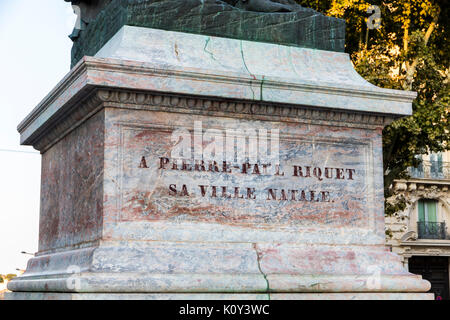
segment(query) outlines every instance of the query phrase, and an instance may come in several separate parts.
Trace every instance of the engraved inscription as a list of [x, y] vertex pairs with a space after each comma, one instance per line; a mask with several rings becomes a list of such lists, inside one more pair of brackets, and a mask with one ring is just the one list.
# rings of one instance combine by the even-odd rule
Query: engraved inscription
[[[266, 144], [269, 150], [279, 151], [276, 157], [249, 156], [248, 152], [241, 157], [236, 157], [240, 147], [236, 142], [232, 149], [235, 157], [225, 157], [207, 156], [200, 159], [196, 157], [199, 153], [194, 144], [196, 132], [187, 130], [183, 132], [183, 138], [173, 139], [173, 129], [127, 127], [122, 130], [121, 190], [120, 194], [121, 220], [176, 221], [192, 221], [268, 228], [280, 226], [339, 226], [351, 224], [356, 227], [366, 226], [371, 204], [371, 181], [368, 177], [368, 156], [371, 146], [363, 141], [344, 141], [293, 136], [282, 136], [276, 145], [269, 140]], [[202, 147], [213, 149], [210, 131], [208, 141], [202, 140]], [[173, 152], [181, 145], [188, 147], [182, 152]], [[226, 146], [226, 136], [216, 141]], [[204, 139], [207, 135], [207, 130], [202, 132]]]
[[[247, 162], [239, 165], [224, 161], [223, 162], [198, 160], [192, 161], [173, 159], [163, 157], [159, 157], [159, 170], [165, 171], [166, 170], [184, 172], [193, 172], [191, 171], [228, 174], [237, 174], [261, 176], [285, 176], [285, 172], [281, 169], [280, 165], [275, 165], [275, 170], [270, 170], [273, 166], [271, 163], [251, 164]], [[203, 197], [231, 199], [241, 199], [256, 200], [256, 194], [262, 192], [254, 188], [238, 186], [226, 186], [206, 185], [188, 186], [185, 184], [170, 184], [168, 188], [168, 192], [170, 196], [185, 196], [189, 197], [193, 193], [199, 194]], [[318, 167], [294, 165], [290, 171], [293, 177], [297, 177], [302, 179], [311, 178], [321, 181], [325, 179], [350, 180], [354, 180], [356, 170], [351, 168]], [[334, 202], [330, 197], [330, 191], [283, 189], [268, 188], [262, 191], [267, 200], [323, 202]], [[148, 169], [146, 156], [142, 156], [138, 168], [144, 169]]]

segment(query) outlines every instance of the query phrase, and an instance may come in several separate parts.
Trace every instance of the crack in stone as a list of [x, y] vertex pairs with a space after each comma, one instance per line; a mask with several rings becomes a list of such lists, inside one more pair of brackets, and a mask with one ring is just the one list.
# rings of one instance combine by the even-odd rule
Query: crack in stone
[[270, 300], [270, 286], [269, 282], [267, 278], [267, 275], [262, 271], [261, 264], [261, 258], [257, 248], [257, 244], [255, 243], [253, 243], [253, 247], [255, 251], [257, 258], [258, 269], [260, 273], [261, 273], [264, 278], [266, 282], [266, 291], [268, 295], [268, 299]]
[[[241, 39], [240, 44], [240, 48], [242, 60], [244, 64], [244, 66], [247, 71], [251, 77], [255, 80], [257, 80], [256, 76], [250, 72], [247, 65], [245, 61], [243, 50], [243, 42]], [[253, 96], [253, 100], [255, 100], [255, 93], [252, 86], [253, 84], [252, 80], [250, 80], [250, 88], [252, 92]]]
[[209, 54], [212, 59], [215, 60], [216, 60], [213, 53], [207, 50], [208, 45], [211, 40], [211, 37], [208, 37], [206, 40], [205, 46], [204, 47], [204, 51]]

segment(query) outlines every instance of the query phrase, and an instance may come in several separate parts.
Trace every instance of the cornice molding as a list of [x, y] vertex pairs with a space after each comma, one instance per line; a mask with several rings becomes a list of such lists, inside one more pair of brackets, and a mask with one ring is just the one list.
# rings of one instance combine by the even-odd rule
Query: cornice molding
[[[45, 131], [59, 136], [90, 115], [101, 102], [104, 106], [148, 110], [158, 110], [172, 112], [186, 112], [200, 114], [233, 117], [243, 117], [261, 120], [312, 123], [374, 129], [383, 127], [402, 115], [393, 109], [406, 107], [411, 101], [415, 93], [373, 88], [355, 88], [344, 85], [326, 86], [324, 82], [316, 86], [306, 83], [291, 83], [289, 78], [283, 79], [259, 79], [243, 74], [218, 72], [214, 73], [205, 73], [192, 69], [187, 70], [165, 69], [148, 63], [104, 58], [84, 57], [19, 125], [18, 130], [21, 134], [21, 144], [32, 145], [41, 152], [46, 144], [42, 141]], [[365, 110], [370, 102], [381, 103], [372, 110]], [[386, 104], [393, 104], [392, 112], [384, 112]], [[307, 103], [313, 96], [315, 106]], [[359, 105], [363, 100], [366, 105], [363, 109]], [[290, 96], [284, 99], [283, 94]]]
[[27, 141], [27, 142], [43, 153], [93, 115], [104, 108], [115, 108], [137, 110], [156, 111], [195, 114], [222, 117], [231, 117], [265, 121], [273, 121], [303, 123], [369, 129], [381, 129], [395, 119], [388, 115], [372, 114], [326, 109], [317, 109], [306, 106], [273, 104], [261, 102], [239, 101], [226, 99], [170, 94], [161, 94], [157, 92], [146, 92], [118, 89], [107, 89], [103, 88], [93, 90], [88, 97], [76, 104], [50, 125]]

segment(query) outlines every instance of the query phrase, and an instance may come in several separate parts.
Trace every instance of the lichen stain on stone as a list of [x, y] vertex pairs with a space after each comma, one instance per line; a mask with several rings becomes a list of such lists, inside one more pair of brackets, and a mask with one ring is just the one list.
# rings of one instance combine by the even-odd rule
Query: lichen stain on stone
[[174, 45], [174, 51], [176, 56], [178, 60], [180, 60], [179, 55], [178, 46], [176, 42]]

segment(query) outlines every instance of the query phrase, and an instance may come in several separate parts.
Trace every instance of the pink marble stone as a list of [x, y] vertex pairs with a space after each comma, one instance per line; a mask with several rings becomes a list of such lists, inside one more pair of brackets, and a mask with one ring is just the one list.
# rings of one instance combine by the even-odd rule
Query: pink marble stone
[[43, 153], [42, 160], [41, 214], [39, 232], [39, 252], [50, 250], [69, 247], [100, 240], [102, 235], [103, 201], [102, 203], [103, 187], [104, 129], [104, 112], [99, 112], [82, 126], [74, 130], [71, 134], [66, 136], [50, 149]]

